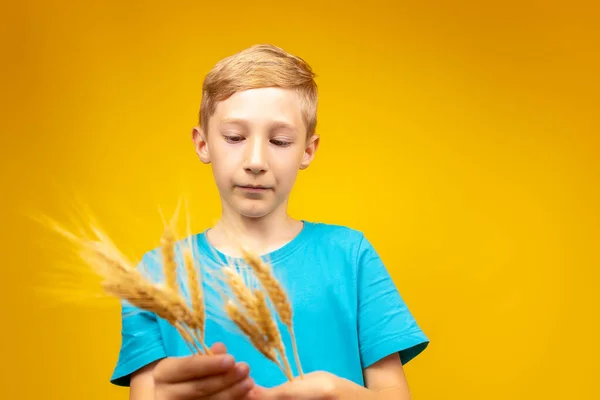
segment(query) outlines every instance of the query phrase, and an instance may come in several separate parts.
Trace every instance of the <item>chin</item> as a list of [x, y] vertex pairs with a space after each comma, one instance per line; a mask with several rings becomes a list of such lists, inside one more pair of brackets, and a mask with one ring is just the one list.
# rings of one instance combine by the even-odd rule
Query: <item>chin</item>
[[255, 204], [237, 204], [235, 208], [238, 213], [243, 216], [247, 218], [252, 218], [254, 219], [261, 218], [273, 212], [274, 208], [267, 204], [260, 202], [252, 202]]
[[266, 212], [252, 211], [245, 212], [247, 211], [240, 211], [239, 214], [244, 217], [250, 219], [259, 219], [264, 217], [270, 213]]

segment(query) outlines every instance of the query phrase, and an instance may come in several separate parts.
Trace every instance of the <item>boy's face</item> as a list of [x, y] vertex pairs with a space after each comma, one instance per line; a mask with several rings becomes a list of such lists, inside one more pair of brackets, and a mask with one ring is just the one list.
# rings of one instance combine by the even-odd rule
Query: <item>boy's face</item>
[[259, 88], [236, 93], [228, 99], [217, 104], [215, 111], [208, 124], [208, 132], [203, 132], [198, 128], [194, 128], [193, 137], [198, 155], [203, 162], [212, 164], [213, 174], [225, 209], [250, 218], [259, 218], [271, 213], [286, 203], [297, 176], [298, 170], [308, 167], [314, 156], [318, 143], [318, 136], [314, 136], [307, 140], [306, 131], [301, 112], [301, 100], [295, 92], [277, 88]]

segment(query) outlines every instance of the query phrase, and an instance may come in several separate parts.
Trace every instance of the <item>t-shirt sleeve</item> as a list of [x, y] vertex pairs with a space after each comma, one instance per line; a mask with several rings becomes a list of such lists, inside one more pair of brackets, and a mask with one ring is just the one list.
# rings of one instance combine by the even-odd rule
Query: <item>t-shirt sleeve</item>
[[[132, 305], [126, 301], [121, 301], [121, 345], [117, 363], [110, 380], [114, 384], [118, 386], [129, 386], [131, 374], [141, 368], [159, 359], [166, 357], [166, 353], [164, 348], [157, 316], [153, 313], [143, 310]], [[144, 264], [140, 263], [137, 269], [141, 269]]]
[[398, 353], [403, 364], [407, 363], [423, 351], [429, 345], [429, 340], [417, 323], [393, 282], [390, 275], [376, 251], [368, 240], [363, 236], [359, 247], [357, 263], [358, 311], [358, 326], [360, 347], [363, 369], [391, 354]]

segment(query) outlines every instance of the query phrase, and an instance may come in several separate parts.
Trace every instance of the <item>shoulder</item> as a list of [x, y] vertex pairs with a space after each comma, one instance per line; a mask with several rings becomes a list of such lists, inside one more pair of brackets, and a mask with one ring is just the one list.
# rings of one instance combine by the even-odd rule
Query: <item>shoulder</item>
[[322, 222], [304, 221], [310, 228], [314, 237], [319, 239], [328, 241], [328, 243], [345, 244], [361, 242], [364, 237], [364, 233], [361, 231], [351, 227], [343, 225]]
[[321, 222], [308, 222], [311, 232], [310, 239], [316, 247], [329, 251], [342, 251], [347, 254], [359, 255], [357, 254], [369, 245], [364, 232], [355, 228], [343, 225]]

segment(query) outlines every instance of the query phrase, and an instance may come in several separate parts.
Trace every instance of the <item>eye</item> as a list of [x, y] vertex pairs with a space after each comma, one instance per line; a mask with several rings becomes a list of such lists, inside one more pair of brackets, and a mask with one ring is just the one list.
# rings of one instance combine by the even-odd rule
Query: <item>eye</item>
[[287, 147], [291, 145], [292, 143], [293, 142], [282, 140], [273, 139], [272, 138], [271, 143], [279, 147]]
[[240, 142], [244, 140], [244, 137], [239, 135], [224, 135], [226, 142], [231, 143], [236, 143]]

